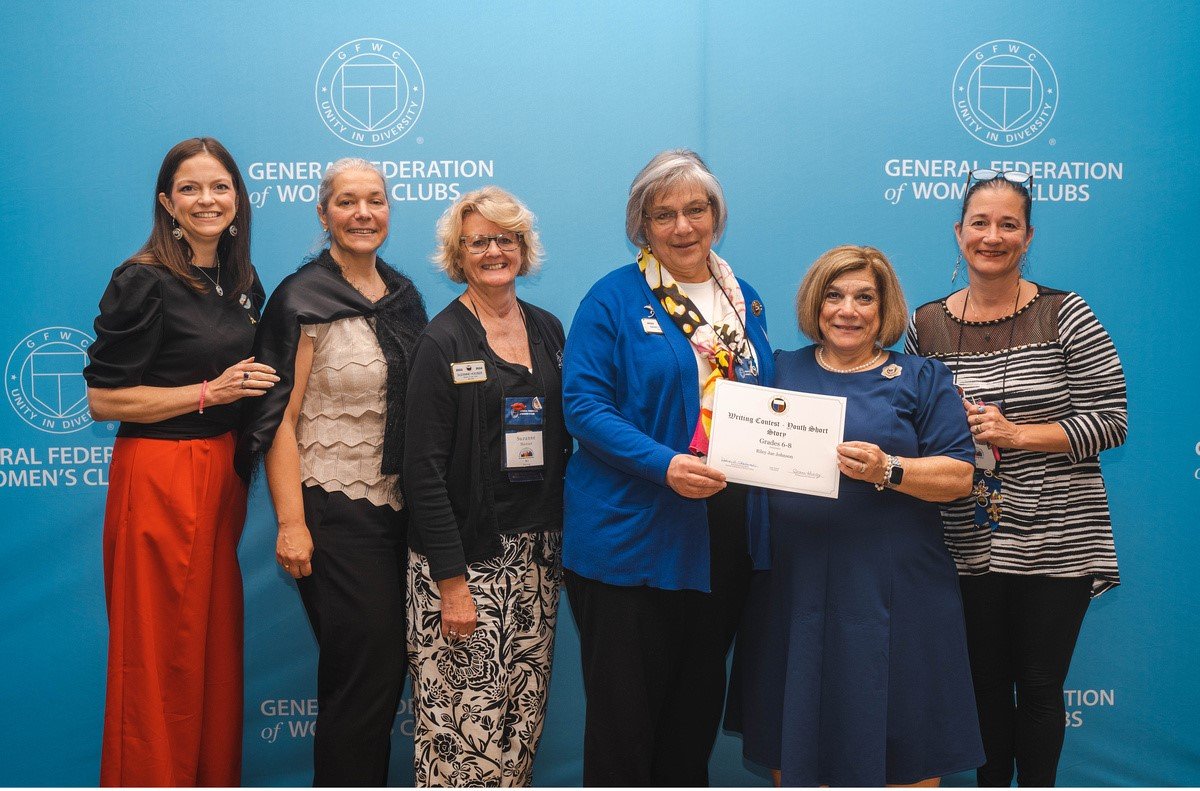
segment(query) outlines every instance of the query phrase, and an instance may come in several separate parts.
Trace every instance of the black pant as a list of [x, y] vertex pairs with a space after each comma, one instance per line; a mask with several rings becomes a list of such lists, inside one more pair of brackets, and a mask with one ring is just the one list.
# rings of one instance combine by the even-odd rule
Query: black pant
[[1009, 787], [1016, 766], [1018, 786], [1053, 787], [1065, 732], [1064, 682], [1090, 596], [1092, 577], [1061, 578], [990, 573], [960, 577], [972, 674], [986, 761], [976, 772], [980, 787]]
[[319, 647], [317, 682], [318, 713], [314, 739], [314, 786], [386, 786], [393, 724], [404, 682], [406, 669], [405, 623], [406, 511], [396, 512], [387, 506], [377, 507], [364, 500], [351, 500], [340, 492], [328, 493], [316, 487], [303, 486], [306, 521], [314, 541], [313, 574], [298, 581], [298, 587]]
[[585, 786], [707, 786], [708, 763], [724, 703], [726, 684], [726, 658], [743, 608], [750, 572], [745, 523], [745, 487], [732, 485], [708, 500], [712, 592], [609, 585], [567, 572], [565, 579], [572, 610], [580, 632], [584, 688], [587, 697], [583, 781]]

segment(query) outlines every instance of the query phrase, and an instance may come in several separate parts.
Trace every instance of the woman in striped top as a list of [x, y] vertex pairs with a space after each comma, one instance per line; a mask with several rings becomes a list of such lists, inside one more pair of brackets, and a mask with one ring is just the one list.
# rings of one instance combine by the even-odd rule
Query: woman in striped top
[[912, 320], [905, 350], [944, 361], [955, 374], [976, 443], [975, 487], [971, 497], [943, 507], [946, 539], [959, 570], [974, 683], [987, 761], [978, 771], [979, 786], [1009, 786], [1015, 768], [1020, 786], [1053, 786], [1064, 734], [1063, 684], [1089, 599], [1120, 583], [1099, 452], [1123, 444], [1127, 431], [1126, 390], [1122, 367], [1110, 337], [1080, 296], [1023, 280], [1022, 264], [1032, 238], [1030, 176], [1019, 173], [976, 170], [969, 177], [956, 237], [969, 274], [968, 287], [917, 309]]

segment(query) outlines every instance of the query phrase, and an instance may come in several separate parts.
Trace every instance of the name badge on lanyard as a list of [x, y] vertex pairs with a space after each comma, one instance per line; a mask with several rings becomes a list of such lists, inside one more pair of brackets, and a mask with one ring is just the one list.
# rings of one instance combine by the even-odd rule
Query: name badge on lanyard
[[[997, 471], [1001, 457], [1000, 449], [989, 443], [979, 441], [972, 432], [972, 439], [975, 451], [975, 467], [983, 471], [993, 473]], [[960, 398], [982, 411], [987, 404], [983, 399], [970, 394], [963, 385], [956, 383], [955, 388]], [[1003, 404], [995, 404], [1002, 412]]]
[[507, 472], [509, 479], [512, 483], [542, 480], [544, 464], [544, 419], [543, 398], [535, 396], [521, 397], [506, 397], [503, 404], [502, 425], [504, 443], [502, 466]]

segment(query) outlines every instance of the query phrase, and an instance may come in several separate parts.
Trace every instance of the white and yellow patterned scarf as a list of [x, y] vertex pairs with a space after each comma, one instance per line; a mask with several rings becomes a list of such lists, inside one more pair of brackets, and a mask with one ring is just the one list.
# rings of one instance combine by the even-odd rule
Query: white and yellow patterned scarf
[[744, 332], [746, 316], [745, 301], [739, 284], [729, 265], [714, 252], [709, 254], [709, 268], [727, 299], [717, 302], [719, 315], [705, 318], [667, 270], [647, 248], [640, 251], [637, 260], [649, 286], [671, 319], [700, 354], [714, 367], [702, 387], [700, 417], [688, 449], [700, 455], [707, 454], [711, 427], [712, 407], [717, 379], [736, 380], [735, 366], [738, 359], [750, 359], [752, 351]]

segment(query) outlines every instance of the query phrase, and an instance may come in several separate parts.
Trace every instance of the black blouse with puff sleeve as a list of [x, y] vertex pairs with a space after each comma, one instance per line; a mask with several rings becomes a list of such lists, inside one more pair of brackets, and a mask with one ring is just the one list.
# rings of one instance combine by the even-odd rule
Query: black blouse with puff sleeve
[[[244, 294], [234, 292], [228, 271], [219, 274], [225, 297], [218, 296], [212, 286], [200, 293], [162, 266], [126, 263], [116, 269], [100, 302], [99, 314], [94, 323], [96, 340], [88, 350], [89, 362], [83, 373], [90, 388], [121, 388], [142, 385], [161, 387], [183, 386], [217, 378], [225, 369], [250, 355], [256, 326], [264, 300], [264, 291], [256, 273], [251, 290]], [[203, 414], [194, 411], [155, 423], [122, 422], [118, 431], [120, 437], [187, 439], [213, 437], [237, 428], [243, 398], [231, 404], [207, 406]], [[216, 268], [202, 270], [216, 278]]]

